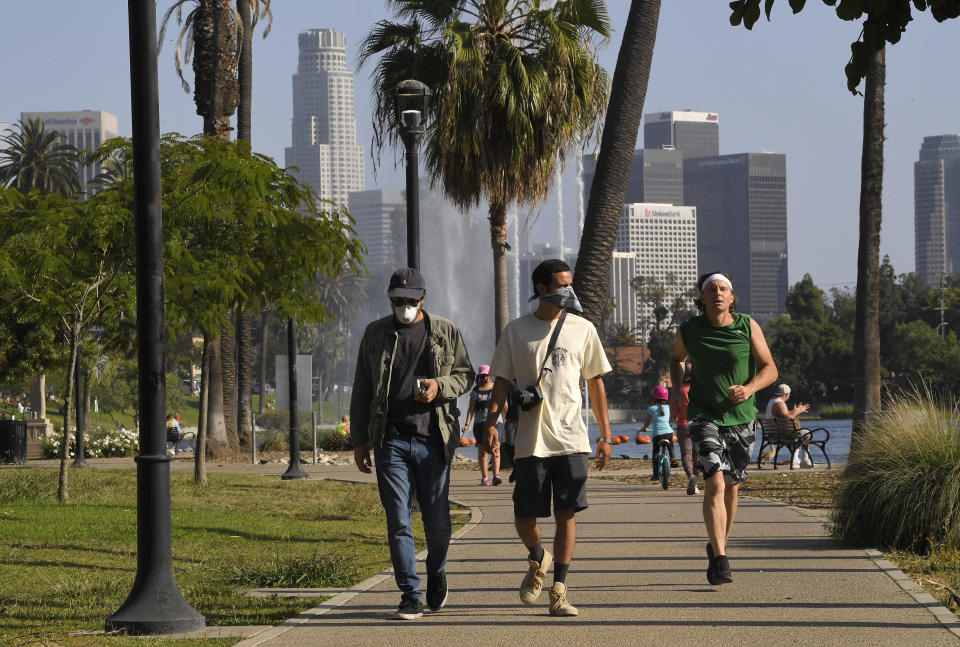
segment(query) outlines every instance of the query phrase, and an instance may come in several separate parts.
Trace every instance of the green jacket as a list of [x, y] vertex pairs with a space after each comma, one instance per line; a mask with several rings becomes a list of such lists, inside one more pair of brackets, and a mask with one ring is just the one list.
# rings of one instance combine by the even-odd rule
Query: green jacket
[[[351, 426], [351, 441], [354, 447], [364, 444], [371, 448], [381, 446], [386, 432], [388, 396], [394, 356], [398, 339], [393, 314], [369, 324], [360, 343], [350, 406]], [[437, 380], [439, 391], [437, 397], [432, 403], [436, 409], [435, 418], [445, 447], [447, 462], [451, 461], [460, 439], [459, 412], [456, 399], [468, 390], [474, 382], [475, 374], [460, 332], [452, 322], [439, 316], [430, 315], [424, 310], [428, 339], [427, 348], [430, 358], [431, 375], [426, 376]]]

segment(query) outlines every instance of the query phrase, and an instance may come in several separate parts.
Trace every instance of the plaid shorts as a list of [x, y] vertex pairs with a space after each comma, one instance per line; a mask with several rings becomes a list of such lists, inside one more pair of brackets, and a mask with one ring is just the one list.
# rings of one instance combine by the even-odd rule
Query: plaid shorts
[[752, 454], [755, 438], [755, 421], [733, 426], [721, 426], [709, 421], [695, 419], [690, 421], [688, 427], [690, 435], [697, 447], [699, 454], [699, 462], [704, 478], [711, 478], [718, 470], [723, 472], [725, 482], [730, 485], [739, 484], [746, 480], [746, 469]]

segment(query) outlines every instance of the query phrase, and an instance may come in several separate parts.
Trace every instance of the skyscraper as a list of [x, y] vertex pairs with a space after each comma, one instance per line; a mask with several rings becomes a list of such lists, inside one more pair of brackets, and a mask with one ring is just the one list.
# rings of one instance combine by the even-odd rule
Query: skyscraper
[[299, 167], [298, 177], [313, 187], [317, 194], [342, 206], [347, 206], [349, 191], [362, 191], [365, 187], [363, 148], [356, 143], [356, 126], [353, 73], [347, 68], [345, 35], [330, 29], [315, 29], [300, 33], [298, 37], [299, 55], [297, 73], [293, 75], [293, 94], [292, 145], [285, 150], [285, 165]]
[[373, 189], [364, 191], [350, 192], [348, 198], [348, 209], [356, 224], [357, 237], [367, 246], [365, 262], [369, 270], [376, 270], [387, 267], [391, 270], [405, 265], [406, 259], [405, 237], [406, 233], [406, 204], [403, 191], [394, 189]]
[[[667, 307], [695, 285], [697, 277], [697, 211], [695, 207], [652, 203], [635, 203], [625, 205], [615, 246], [616, 252], [634, 254], [636, 258], [635, 276], [642, 276], [659, 284], [665, 291], [661, 304]], [[640, 324], [639, 338], [645, 342], [656, 304], [653, 300], [645, 300], [642, 296], [636, 300], [637, 319]]]
[[915, 270], [929, 285], [937, 286], [943, 273], [960, 273], [960, 136], [951, 134], [925, 137], [922, 143], [918, 160], [914, 166], [915, 228]]
[[[659, 149], [636, 149], [634, 155], [626, 196], [625, 203], [651, 202], [679, 205], [683, 204], [683, 156], [680, 151]], [[597, 153], [584, 155], [582, 176], [584, 189], [584, 206], [588, 205], [591, 186], [595, 173]]]
[[686, 110], [649, 113], [644, 116], [644, 149], [673, 149], [681, 151], [684, 159], [719, 156], [719, 130], [717, 113], [696, 112]]
[[739, 310], [750, 314], [762, 323], [783, 312], [788, 285], [787, 258], [786, 162], [784, 154], [764, 153], [743, 153], [705, 158], [684, 159], [684, 180], [685, 202], [697, 208], [697, 256], [699, 272], [725, 271], [731, 274], [740, 305]]
[[[104, 141], [118, 136], [118, 123], [116, 115], [103, 111], [84, 110], [80, 111], [54, 112], [21, 112], [21, 122], [34, 121], [38, 119], [43, 123], [45, 131], [56, 131], [60, 134], [62, 142], [73, 146], [80, 150], [96, 150]], [[101, 165], [97, 163], [80, 168], [81, 188], [88, 197], [94, 194], [93, 190], [87, 190], [87, 184], [102, 171]]]

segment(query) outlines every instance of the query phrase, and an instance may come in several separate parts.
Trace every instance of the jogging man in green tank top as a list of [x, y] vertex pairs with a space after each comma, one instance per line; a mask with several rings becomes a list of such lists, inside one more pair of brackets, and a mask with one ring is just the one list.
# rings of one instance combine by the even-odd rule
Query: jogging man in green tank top
[[[747, 315], [736, 312], [737, 301], [730, 276], [725, 273], [715, 272], [701, 275], [697, 283], [699, 297], [695, 306], [704, 313], [682, 324], [677, 333], [671, 361], [671, 375], [674, 385], [683, 382], [685, 360], [689, 359], [693, 365], [688, 408], [689, 432], [699, 451], [699, 461], [705, 481], [703, 512], [709, 543], [705, 546], [708, 558], [707, 579], [713, 585], [733, 582], [726, 547], [736, 513], [739, 484], [746, 479], [745, 469], [751, 457], [757, 411], [753, 397], [756, 392], [777, 380], [777, 370], [759, 325]], [[680, 389], [673, 389], [675, 399]]]

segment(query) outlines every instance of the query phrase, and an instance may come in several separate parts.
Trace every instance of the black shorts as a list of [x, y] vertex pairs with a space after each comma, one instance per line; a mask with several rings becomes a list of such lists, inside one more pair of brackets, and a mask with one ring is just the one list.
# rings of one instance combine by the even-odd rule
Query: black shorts
[[571, 454], [544, 458], [534, 457], [516, 458], [515, 463], [516, 482], [513, 495], [515, 517], [551, 517], [551, 497], [554, 510], [572, 510], [578, 512], [588, 507], [586, 496], [586, 483], [589, 460], [589, 454]]

